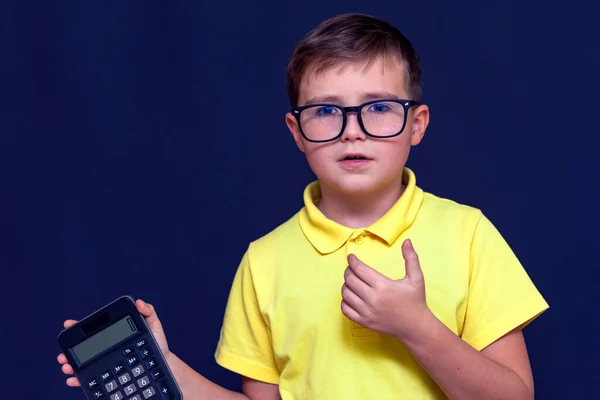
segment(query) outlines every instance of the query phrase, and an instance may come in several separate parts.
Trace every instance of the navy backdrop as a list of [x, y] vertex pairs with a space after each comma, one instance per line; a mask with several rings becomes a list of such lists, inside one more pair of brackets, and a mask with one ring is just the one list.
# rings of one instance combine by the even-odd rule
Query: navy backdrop
[[432, 121], [424, 142], [413, 151], [409, 163], [423, 189], [483, 209], [507, 239], [552, 308], [525, 330], [540, 399], [575, 399], [596, 397], [600, 331], [595, 304], [598, 284], [596, 191], [600, 68], [597, 1], [558, 1], [372, 2], [367, 1], [272, 3], [109, 1], [38, 2], [0, 1], [1, 71], [0, 147], [2, 311], [0, 329], [2, 399], [83, 399], [81, 391], [67, 388], [54, 357], [60, 352], [55, 339], [65, 318], [79, 318], [125, 292], [155, 303], [173, 351], [208, 378], [232, 389], [239, 388], [239, 377], [218, 367], [212, 358], [231, 281], [248, 242], [268, 232], [300, 209], [302, 190], [313, 176], [283, 123], [287, 105], [284, 76], [286, 62], [296, 41], [321, 20], [341, 12], [363, 12], [386, 18], [409, 36], [421, 56], [425, 80], [424, 101], [430, 105]]

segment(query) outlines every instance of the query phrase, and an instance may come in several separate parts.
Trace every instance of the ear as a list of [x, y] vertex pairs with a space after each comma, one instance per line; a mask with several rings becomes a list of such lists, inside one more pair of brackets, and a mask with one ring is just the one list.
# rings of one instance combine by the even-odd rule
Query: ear
[[419, 144], [424, 136], [427, 127], [429, 123], [429, 107], [425, 105], [421, 105], [413, 109], [412, 126], [411, 145], [415, 146]]
[[300, 151], [304, 153], [304, 143], [302, 135], [301, 135], [297, 120], [289, 111], [285, 117], [286, 124], [292, 135], [297, 146]]

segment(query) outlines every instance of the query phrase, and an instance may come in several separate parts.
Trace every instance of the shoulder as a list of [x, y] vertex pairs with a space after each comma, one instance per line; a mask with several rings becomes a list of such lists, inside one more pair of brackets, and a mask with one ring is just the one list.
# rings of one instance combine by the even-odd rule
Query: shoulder
[[272, 259], [278, 255], [291, 253], [303, 243], [304, 236], [300, 227], [299, 220], [299, 216], [300, 210], [290, 218], [278, 226], [261, 237], [254, 240], [249, 244], [248, 255], [251, 262], [259, 260]]
[[428, 192], [423, 192], [423, 200], [418, 215], [419, 219], [424, 219], [428, 221], [435, 221], [438, 226], [442, 224], [468, 224], [474, 227], [485, 217], [481, 209], [474, 206], [460, 203], [450, 199], [438, 196]]
[[277, 280], [281, 278], [281, 273], [285, 265], [285, 270], [294, 269], [302, 259], [306, 259], [306, 254], [310, 252], [307, 242], [300, 228], [299, 221], [299, 213], [295, 213], [292, 217], [261, 237], [250, 242], [243, 259], [241, 269], [245, 270], [251, 278], [256, 295], [262, 304], [268, 304], [272, 299], [272, 294], [280, 285]]
[[425, 192], [417, 220], [430, 231], [434, 231], [441, 236], [446, 237], [460, 237], [462, 241], [469, 242], [473, 248], [481, 245], [485, 245], [487, 251], [493, 250], [504, 251], [508, 250], [508, 246], [504, 238], [495, 225], [488, 217], [483, 210], [474, 206], [459, 203], [450, 199], [440, 197], [430, 193]]

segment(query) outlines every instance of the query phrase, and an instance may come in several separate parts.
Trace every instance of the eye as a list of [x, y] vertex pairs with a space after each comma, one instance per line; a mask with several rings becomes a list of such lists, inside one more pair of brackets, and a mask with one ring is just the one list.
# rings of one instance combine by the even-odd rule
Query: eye
[[391, 110], [391, 107], [388, 105], [384, 103], [375, 103], [371, 105], [370, 105], [368, 109], [368, 111], [372, 112], [381, 113], [386, 112]]
[[334, 115], [340, 111], [335, 107], [331, 106], [323, 106], [321, 107], [316, 107], [315, 111], [315, 115], [318, 116], [327, 116]]

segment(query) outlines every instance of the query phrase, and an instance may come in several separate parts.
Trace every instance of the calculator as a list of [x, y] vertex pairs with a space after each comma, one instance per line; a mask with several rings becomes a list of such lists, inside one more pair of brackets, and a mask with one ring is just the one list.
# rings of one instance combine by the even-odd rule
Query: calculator
[[137, 310], [132, 296], [121, 296], [60, 333], [58, 337], [58, 343], [73, 369], [81, 384], [88, 400], [182, 400], [183, 396], [143, 316]]

